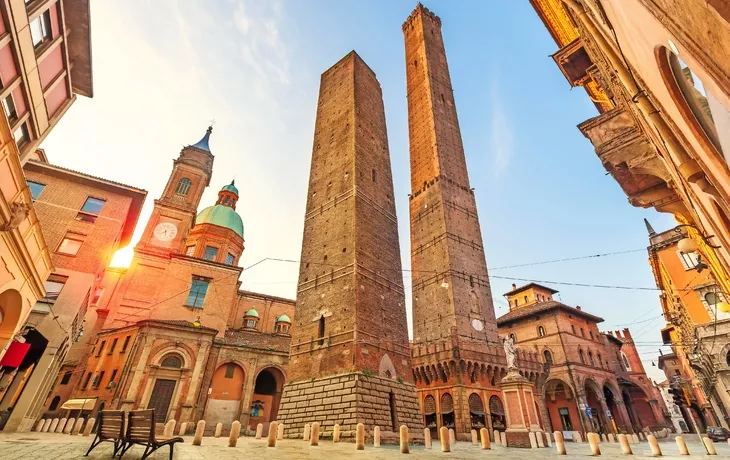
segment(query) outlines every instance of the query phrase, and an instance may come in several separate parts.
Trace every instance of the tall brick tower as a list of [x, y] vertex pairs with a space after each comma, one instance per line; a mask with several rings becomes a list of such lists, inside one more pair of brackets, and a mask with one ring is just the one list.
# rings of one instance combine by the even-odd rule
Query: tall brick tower
[[286, 425], [287, 437], [300, 437], [304, 423], [318, 421], [326, 433], [338, 422], [346, 435], [352, 434], [360, 421], [369, 429], [376, 425], [385, 431], [396, 431], [399, 425], [405, 424], [416, 430], [422, 427], [413, 383], [390, 161], [381, 89], [374, 73], [353, 50], [322, 75], [316, 120], [297, 297], [290, 358], [279, 417]]
[[[402, 26], [405, 42], [411, 173], [410, 215], [414, 343], [413, 348], [413, 367], [425, 423], [435, 436], [438, 427], [447, 426], [463, 436], [484, 426], [502, 429], [499, 420], [504, 417], [498, 385], [506, 371], [504, 351], [498, 335], [486, 261], [474, 195], [469, 183], [464, 152], [442, 36], [440, 19], [420, 3]], [[535, 356], [521, 353], [521, 365], [530, 370], [538, 368]]]

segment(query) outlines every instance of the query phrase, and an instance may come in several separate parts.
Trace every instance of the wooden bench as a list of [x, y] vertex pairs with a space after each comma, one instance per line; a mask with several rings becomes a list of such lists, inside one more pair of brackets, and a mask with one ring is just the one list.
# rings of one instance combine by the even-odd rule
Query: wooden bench
[[173, 460], [173, 454], [174, 444], [185, 441], [180, 437], [174, 437], [157, 439], [155, 435], [155, 426], [156, 428], [154, 409], [148, 409], [146, 410], [130, 411], [128, 414], [128, 421], [126, 434], [124, 437], [124, 445], [120, 454], [120, 459], [134, 444], [145, 446], [145, 450], [141, 458], [143, 460], [161, 447], [168, 445], [170, 446], [170, 460]]
[[117, 452], [122, 450], [124, 443], [124, 411], [119, 411], [103, 410], [98, 412], [97, 428], [96, 435], [90, 447], [85, 456], [88, 456], [91, 451], [102, 442], [113, 442], [114, 446], [113, 457]]

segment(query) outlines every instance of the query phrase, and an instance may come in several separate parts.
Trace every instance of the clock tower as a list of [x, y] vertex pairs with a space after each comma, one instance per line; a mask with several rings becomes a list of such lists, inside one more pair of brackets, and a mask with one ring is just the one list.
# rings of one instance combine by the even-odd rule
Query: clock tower
[[182, 149], [178, 158], [174, 160], [172, 172], [161, 197], [154, 202], [154, 209], [143, 234], [136, 248], [137, 252], [178, 253], [182, 251], [189, 232], [195, 223], [196, 212], [203, 192], [210, 182], [214, 157], [210, 150], [209, 142], [213, 127], [209, 127], [201, 140]]

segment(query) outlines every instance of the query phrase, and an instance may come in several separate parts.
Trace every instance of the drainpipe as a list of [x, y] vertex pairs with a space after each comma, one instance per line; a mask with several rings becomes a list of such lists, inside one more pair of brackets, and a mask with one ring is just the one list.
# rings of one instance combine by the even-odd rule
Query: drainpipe
[[581, 4], [576, 0], [562, 0], [575, 14], [577, 18], [588, 30], [616, 72], [617, 76], [629, 93], [634, 95], [632, 99], [643, 115], [651, 121], [664, 142], [669, 153], [678, 160], [678, 169], [681, 177], [691, 183], [695, 183], [702, 191], [716, 198], [720, 198], [719, 192], [707, 179], [699, 164], [689, 156], [657, 109], [647, 96], [645, 92], [637, 87], [625, 64], [610, 45]]

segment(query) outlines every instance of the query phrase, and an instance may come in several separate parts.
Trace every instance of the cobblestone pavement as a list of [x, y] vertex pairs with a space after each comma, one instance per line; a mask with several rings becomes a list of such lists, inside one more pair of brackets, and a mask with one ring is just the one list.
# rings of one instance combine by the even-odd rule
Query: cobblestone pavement
[[[259, 441], [252, 438], [240, 438], [237, 448], [227, 448], [227, 438], [203, 438], [203, 446], [192, 446], [192, 436], [185, 436], [185, 443], [176, 445], [174, 458], [178, 460], [291, 459], [340, 459], [367, 460], [392, 459], [401, 457], [397, 446], [384, 446], [377, 449], [368, 444], [364, 451], [356, 451], [354, 444], [346, 442], [335, 444], [328, 440], [320, 440], [320, 447], [310, 447], [307, 442], [299, 440], [279, 440], [276, 448], [267, 448], [265, 440]], [[92, 441], [91, 437], [38, 433], [0, 434], [0, 459], [111, 459], [111, 444], [104, 443], [95, 449], [89, 457], [83, 457]], [[466, 442], [458, 442], [451, 453], [441, 453], [437, 441], [429, 451], [422, 446], [412, 446], [410, 459], [435, 459], [439, 458], [466, 459], [522, 460], [533, 459], [536, 455], [558, 459], [554, 448], [546, 448], [535, 451], [528, 449], [506, 448], [495, 446], [489, 451], [484, 451]], [[659, 441], [665, 458], [687, 460], [688, 456], [679, 456], [675, 441], [671, 438]], [[567, 443], [568, 457], [590, 457], [590, 449], [587, 443], [576, 444]], [[601, 444], [602, 458], [627, 460], [621, 454], [618, 444]], [[691, 458], [707, 458], [704, 450], [695, 437], [687, 437]], [[650, 447], [645, 443], [632, 446], [636, 457], [650, 457]], [[718, 458], [730, 458], [730, 444], [717, 442]], [[123, 458], [131, 460], [140, 459], [143, 447], [133, 447]], [[169, 448], [162, 448], [149, 458], [159, 460], [168, 460]]]

